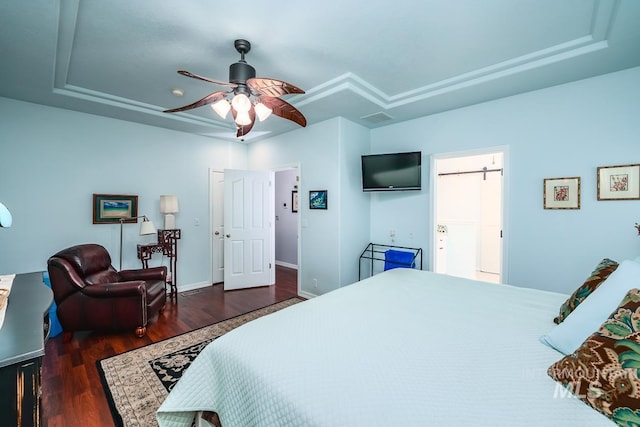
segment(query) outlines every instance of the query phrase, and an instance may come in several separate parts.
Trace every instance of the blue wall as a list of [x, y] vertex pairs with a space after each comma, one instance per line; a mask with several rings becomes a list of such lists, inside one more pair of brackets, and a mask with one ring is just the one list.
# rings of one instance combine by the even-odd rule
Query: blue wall
[[[517, 285], [570, 293], [587, 277], [598, 261], [605, 257], [621, 260], [640, 255], [640, 240], [633, 226], [635, 222], [640, 222], [640, 201], [596, 201], [596, 167], [640, 163], [640, 67], [629, 70], [524, 94], [373, 130], [371, 134], [372, 152], [421, 150], [428, 166], [429, 154], [455, 152], [497, 146], [508, 146], [509, 158], [506, 167], [508, 182], [508, 259], [509, 283]], [[429, 174], [427, 170], [421, 194], [374, 195], [371, 200], [371, 234], [374, 241], [386, 242], [390, 228], [397, 231], [396, 243], [428, 248]], [[543, 178], [581, 176], [581, 210], [543, 210]], [[409, 233], [414, 233], [414, 240], [408, 240]]]
[[[369, 152], [420, 150], [426, 155], [501, 146], [508, 146], [508, 228], [507, 238], [509, 283], [571, 293], [601, 258], [625, 259], [640, 255], [640, 240], [632, 225], [640, 220], [640, 201], [596, 201], [596, 167], [640, 162], [640, 67], [628, 70], [371, 130], [342, 119], [333, 119], [247, 146], [158, 128], [0, 98], [0, 200], [13, 212], [14, 226], [0, 231], [0, 275], [46, 269], [46, 258], [60, 249], [76, 243], [93, 242], [105, 245], [115, 260], [118, 256], [119, 225], [92, 225], [91, 193], [137, 194], [140, 198], [139, 213], [148, 215], [158, 227], [163, 223], [158, 204], [160, 194], [177, 194], [181, 206], [175, 220], [184, 233], [180, 244], [179, 285], [195, 286], [210, 281], [209, 170], [229, 168], [279, 168], [300, 165], [301, 235], [301, 289], [310, 294], [321, 294], [356, 280], [358, 252], [370, 241], [385, 243], [390, 229], [396, 230], [396, 244], [428, 248], [430, 196], [427, 167], [421, 193], [369, 195], [361, 192], [359, 178], [359, 154]], [[543, 178], [581, 176], [582, 208], [571, 212], [542, 209]], [[148, 236], [139, 236], [137, 226], [125, 225], [124, 268], [139, 266], [134, 244], [155, 240]], [[328, 189], [329, 211], [309, 211], [304, 202], [309, 190]]]
[[[369, 131], [342, 118], [335, 118], [262, 141], [248, 144], [248, 166], [253, 169], [276, 169], [299, 164], [300, 183], [299, 187], [300, 209], [298, 214], [300, 229], [299, 287], [306, 295], [320, 295], [357, 280], [357, 257], [369, 240], [369, 201], [362, 193], [359, 181], [359, 155], [369, 150]], [[328, 210], [309, 210], [309, 190], [328, 190]]]
[[[92, 193], [139, 195], [139, 215], [147, 215], [159, 229], [163, 227], [163, 217], [159, 210], [159, 195], [164, 194], [177, 194], [181, 211], [176, 214], [176, 225], [183, 230], [179, 244], [178, 285], [207, 283], [210, 279], [209, 196], [209, 169], [245, 168], [245, 145], [213, 140], [209, 138], [49, 107], [0, 98], [0, 139], [2, 146], [0, 157], [0, 199], [11, 211], [14, 219], [12, 228], [0, 229], [0, 274], [5, 274], [44, 270], [49, 256], [70, 245], [93, 242], [104, 245], [111, 255], [114, 266], [118, 267], [120, 225], [92, 225]], [[136, 244], [156, 241], [156, 236], [140, 236], [138, 225], [124, 224], [123, 268], [140, 268], [140, 263], [136, 257]], [[151, 264], [160, 264], [163, 258], [156, 254]]]

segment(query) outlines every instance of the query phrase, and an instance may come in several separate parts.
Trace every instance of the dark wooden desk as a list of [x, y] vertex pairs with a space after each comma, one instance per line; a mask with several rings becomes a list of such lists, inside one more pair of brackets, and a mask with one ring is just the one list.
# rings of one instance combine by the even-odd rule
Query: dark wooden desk
[[53, 300], [52, 291], [43, 283], [41, 271], [35, 273], [19, 274], [14, 278], [3, 325], [0, 331], [0, 387], [3, 397], [0, 401], [0, 426], [40, 426], [40, 378], [41, 364], [49, 329], [48, 313]]
[[178, 253], [177, 240], [181, 238], [181, 229], [173, 229], [171, 230], [158, 230], [158, 242], [151, 244], [137, 244], [137, 256], [141, 261], [143, 268], [148, 268], [148, 262], [154, 253], [161, 253], [169, 259], [169, 274], [167, 279], [167, 283], [170, 287], [169, 297], [177, 299], [177, 259]]

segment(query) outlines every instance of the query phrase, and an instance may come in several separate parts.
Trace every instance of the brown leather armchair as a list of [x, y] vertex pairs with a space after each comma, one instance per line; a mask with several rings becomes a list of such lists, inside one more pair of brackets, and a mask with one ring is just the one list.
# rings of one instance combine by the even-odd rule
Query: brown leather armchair
[[136, 270], [125, 270], [118, 272], [112, 267], [110, 255], [105, 248], [97, 244], [83, 244], [64, 249], [48, 259], [48, 270], [55, 301], [57, 305], [57, 315], [64, 332], [64, 341], [70, 341], [74, 331], [89, 330], [111, 330], [134, 329], [138, 338], [145, 335], [148, 320], [164, 308], [166, 297], [165, 287], [167, 271], [165, 266]]

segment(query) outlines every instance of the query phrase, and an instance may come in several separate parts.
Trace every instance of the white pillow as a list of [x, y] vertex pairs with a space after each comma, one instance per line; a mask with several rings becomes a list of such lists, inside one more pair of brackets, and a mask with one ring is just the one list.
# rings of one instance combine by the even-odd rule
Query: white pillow
[[640, 287], [640, 263], [626, 259], [618, 267], [599, 287], [580, 304], [576, 308], [563, 322], [556, 326], [547, 334], [540, 338], [541, 342], [557, 350], [566, 355], [573, 353], [588, 337], [599, 329], [601, 325], [619, 305], [629, 290]]

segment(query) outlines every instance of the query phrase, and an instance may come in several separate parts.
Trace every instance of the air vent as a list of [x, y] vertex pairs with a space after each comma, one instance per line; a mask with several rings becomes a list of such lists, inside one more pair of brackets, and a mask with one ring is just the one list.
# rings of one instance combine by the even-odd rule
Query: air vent
[[373, 114], [361, 117], [361, 119], [365, 120], [371, 123], [378, 123], [386, 121], [393, 119], [392, 117], [387, 114], [383, 112], [379, 112]]

